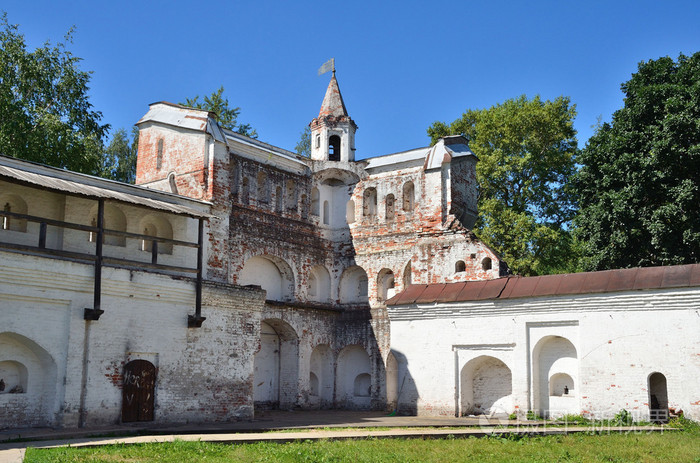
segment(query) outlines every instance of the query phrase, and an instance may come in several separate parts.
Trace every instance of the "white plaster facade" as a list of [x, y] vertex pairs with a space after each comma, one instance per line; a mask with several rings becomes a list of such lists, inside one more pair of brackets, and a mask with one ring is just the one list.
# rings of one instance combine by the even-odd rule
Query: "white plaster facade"
[[696, 379], [700, 376], [700, 290], [699, 286], [687, 288], [641, 290], [606, 293], [444, 303], [390, 305], [391, 351], [398, 360], [397, 383], [404, 386], [398, 393], [399, 410], [420, 414], [463, 415], [479, 412], [504, 415], [515, 413], [522, 417], [530, 410], [542, 416], [581, 414], [598, 418], [610, 418], [622, 409], [632, 412], [637, 420], [649, 419], [650, 401], [649, 377], [655, 373], [663, 374], [667, 382], [668, 407], [684, 412], [691, 419], [700, 419], [700, 388]]

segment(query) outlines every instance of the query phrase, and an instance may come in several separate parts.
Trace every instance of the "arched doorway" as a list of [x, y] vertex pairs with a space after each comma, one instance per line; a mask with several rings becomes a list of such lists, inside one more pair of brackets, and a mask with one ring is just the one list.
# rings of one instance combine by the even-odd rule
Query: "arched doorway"
[[656, 372], [649, 375], [648, 382], [649, 399], [650, 417], [650, 421], [655, 422], [667, 422], [669, 413], [668, 408], [668, 404], [667, 383], [666, 378], [662, 373]]
[[502, 361], [492, 356], [481, 356], [467, 362], [462, 369], [460, 376], [460, 402], [461, 415], [477, 414], [496, 415], [508, 415], [513, 411], [512, 390], [512, 374], [510, 368]]
[[145, 360], [133, 360], [125, 365], [123, 376], [122, 399], [122, 422], [154, 421], [156, 369], [153, 364]]
[[259, 409], [273, 409], [294, 406], [296, 401], [298, 370], [298, 338], [293, 328], [284, 321], [276, 319], [268, 319], [261, 322], [260, 333], [260, 348], [254, 357], [254, 373], [253, 390], [254, 406]]

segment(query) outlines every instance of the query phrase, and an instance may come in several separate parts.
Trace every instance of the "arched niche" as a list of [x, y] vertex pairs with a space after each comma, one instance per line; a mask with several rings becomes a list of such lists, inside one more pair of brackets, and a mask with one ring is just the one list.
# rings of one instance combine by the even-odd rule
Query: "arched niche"
[[4, 391], [0, 392], [0, 423], [7, 427], [50, 426], [54, 425], [57, 409], [56, 398], [57, 376], [57, 366], [50, 353], [36, 342], [20, 334], [12, 332], [1, 332], [0, 337], [0, 378], [5, 384]]
[[297, 210], [297, 203], [296, 184], [294, 180], [288, 179], [286, 182], [285, 194], [285, 198], [286, 208], [289, 210]]
[[455, 263], [455, 273], [461, 273], [466, 271], [466, 265], [464, 261], [462, 260], [460, 260]]
[[497, 415], [508, 415], [513, 411], [512, 386], [512, 374], [510, 368], [501, 360], [491, 356], [484, 355], [473, 359], [466, 363], [460, 372], [460, 407], [462, 415], [476, 414]]
[[277, 257], [266, 255], [261, 255], [252, 257], [246, 261], [238, 277], [238, 284], [242, 286], [251, 285], [257, 285], [268, 292], [266, 296], [267, 300], [286, 301], [294, 300], [294, 278], [292, 268], [282, 259]]
[[320, 216], [320, 193], [318, 188], [314, 187], [311, 192], [311, 214], [315, 216]]
[[[312, 404], [321, 408], [328, 408], [332, 406], [333, 400], [334, 377], [333, 352], [327, 344], [321, 344], [314, 348], [311, 355], [310, 366], [310, 392], [317, 402]], [[316, 387], [314, 387], [314, 377], [316, 380]]]
[[241, 184], [240, 203], [244, 205], [248, 205], [249, 204], [250, 196], [250, 182], [248, 178], [249, 177], [243, 177]]
[[329, 201], [324, 199], [323, 204], [323, 212], [322, 221], [324, 225], [330, 225], [330, 208]]
[[377, 213], [377, 191], [375, 187], [371, 187], [366, 189], [363, 193], [363, 217], [375, 217]]
[[[552, 395], [552, 392], [556, 392], [564, 386], [563, 381], [570, 379], [571, 383], [570, 389], [577, 390], [578, 366], [577, 350], [570, 340], [561, 336], [551, 335], [544, 337], [538, 341], [533, 350], [532, 356], [533, 360], [533, 383], [534, 407], [540, 416], [549, 417], [580, 413], [579, 401], [575, 394], [566, 394]], [[557, 382], [553, 388], [549, 382], [553, 380]]]
[[[173, 229], [169, 220], [159, 214], [149, 214], [140, 221], [139, 230], [139, 234], [157, 238], [173, 239]], [[173, 253], [173, 244], [166, 242], [158, 242], [158, 253], [168, 255]], [[153, 240], [146, 239], [144, 238], [141, 243], [141, 250], [151, 252], [153, 244]]]
[[0, 393], [26, 393], [27, 389], [27, 385], [28, 373], [25, 365], [15, 360], [5, 360], [0, 362]]
[[390, 298], [394, 296], [395, 292], [395, 286], [394, 275], [391, 269], [384, 268], [378, 273], [377, 280], [377, 300], [380, 302], [385, 301]]
[[331, 295], [331, 281], [329, 272], [324, 266], [318, 265], [312, 268], [309, 275], [308, 296], [309, 300], [317, 302], [321, 302], [325, 303], [330, 301]]
[[346, 204], [346, 221], [349, 225], [350, 224], [355, 222], [355, 203], [353, 200], [349, 200]]
[[366, 272], [360, 266], [353, 266], [344, 270], [341, 276], [339, 292], [340, 292], [340, 303], [368, 303], [368, 280]]
[[261, 322], [260, 329], [260, 347], [254, 356], [253, 399], [255, 407], [265, 409], [290, 407], [296, 405], [296, 401], [299, 355], [298, 354], [298, 336], [295, 330], [287, 323], [279, 319], [266, 319]]
[[[122, 209], [118, 206], [109, 203], [105, 203], [104, 208], [104, 230], [112, 230], [120, 232], [127, 232], [127, 219]], [[103, 237], [103, 244], [122, 247], [126, 246], [126, 237], [122, 235], [111, 234], [106, 232]], [[90, 225], [94, 227], [98, 226], [97, 219], [97, 212], [98, 206], [96, 203], [91, 209], [91, 220]], [[91, 242], [96, 242], [96, 232], [89, 232], [88, 239]]]
[[403, 289], [405, 289], [412, 284], [413, 280], [412, 273], [412, 265], [410, 259], [409, 261], [404, 268], [403, 273]]
[[275, 211], [278, 213], [282, 213], [284, 208], [284, 200], [283, 196], [282, 187], [281, 186], [277, 186], [275, 190]]
[[414, 203], [415, 191], [414, 183], [410, 181], [404, 183], [403, 188], [403, 203], [402, 207], [404, 212], [409, 213], [413, 212], [414, 208]]
[[20, 196], [16, 194], [4, 194], [0, 195], [0, 230], [3, 230], [19, 232], [26, 232], [27, 228], [27, 220], [22, 218], [13, 217], [9, 215], [1, 215], [4, 212], [28, 215], [28, 209], [26, 201]]
[[263, 171], [259, 171], [256, 178], [257, 188], [257, 194], [256, 199], [259, 204], [268, 204], [270, 197], [269, 187], [267, 178], [267, 174]]
[[371, 377], [370, 360], [366, 350], [361, 345], [350, 345], [342, 349], [338, 356], [338, 360], [336, 386], [337, 391], [336, 400], [338, 405], [350, 409], [368, 409], [370, 405], [371, 385]]
[[569, 374], [563, 373], [554, 373], [549, 380], [549, 395], [559, 397], [566, 396], [571, 397], [575, 397], [575, 385], [573, 379]]
[[395, 198], [393, 194], [388, 194], [385, 199], [385, 219], [388, 221], [393, 221], [395, 217]]

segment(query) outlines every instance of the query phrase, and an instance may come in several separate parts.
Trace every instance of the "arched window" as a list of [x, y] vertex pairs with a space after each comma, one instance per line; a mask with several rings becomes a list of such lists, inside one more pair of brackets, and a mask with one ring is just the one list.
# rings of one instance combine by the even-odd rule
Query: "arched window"
[[307, 219], [308, 217], [308, 210], [307, 195], [303, 194], [300, 199], [300, 207], [301, 212], [300, 212], [302, 219]]
[[487, 257], [482, 260], [482, 266], [483, 270], [491, 270], [492, 268], [492, 262], [490, 258], [488, 257]]
[[455, 273], [459, 273], [467, 271], [466, 270], [466, 265], [464, 261], [460, 260], [455, 263]]
[[257, 176], [257, 199], [258, 203], [262, 203], [267, 204], [269, 201], [269, 190], [267, 181], [267, 177], [266, 173], [261, 171]]
[[238, 191], [239, 185], [239, 168], [238, 164], [235, 160], [231, 160], [230, 165], [230, 172], [229, 170], [231, 189], [231, 194], [234, 198]]
[[[127, 223], [125, 215], [120, 208], [111, 204], [105, 204], [104, 215], [104, 221], [103, 226], [105, 230], [110, 230], [122, 232], [126, 232], [127, 228]], [[106, 233], [103, 236], [103, 244], [113, 246], [126, 247], [126, 237], [122, 235]], [[98, 227], [97, 218], [96, 205], [93, 210], [90, 225], [94, 227]], [[89, 242], [97, 242], [97, 232], [89, 232], [88, 236]]]
[[410, 285], [412, 284], [412, 269], [411, 262], [409, 261], [404, 269], [403, 273], [403, 277], [404, 289], [405, 289]]
[[[151, 237], [157, 237], [158, 230], [156, 226], [151, 223], [147, 223], [144, 227], [141, 234]], [[143, 238], [141, 242], [141, 250], [143, 251], [152, 252], [153, 241], [148, 239]]]
[[403, 185], [403, 210], [406, 212], [413, 212], [414, 208], [414, 198], [415, 194], [413, 182], [409, 181]]
[[320, 148], [320, 137], [321, 139], [320, 135], [317, 135], [316, 138], [316, 148]]
[[[22, 214], [26, 215], [28, 210], [26, 202], [19, 196], [14, 194], [3, 197], [0, 202], [3, 212]], [[9, 215], [2, 215], [1, 229], [5, 230], [21, 232], [26, 232], [27, 226], [27, 220], [22, 218], [13, 217]]]
[[336, 135], [332, 135], [329, 139], [329, 153], [328, 159], [331, 161], [340, 161], [341, 157], [341, 144], [340, 137]]
[[[158, 216], [147, 216], [141, 223], [142, 234], [148, 236], [168, 239], [173, 240], [173, 233], [172, 226], [168, 220]], [[172, 254], [173, 250], [173, 244], [159, 241], [158, 244], [158, 254]], [[153, 244], [153, 240], [146, 239], [144, 238], [141, 243], [141, 250], [151, 252]]]
[[276, 212], [280, 213], [283, 212], [283, 194], [281, 185], [276, 187], [275, 196], [275, 208]]
[[386, 220], [389, 221], [393, 221], [395, 217], [395, 198], [393, 194], [390, 194], [386, 196], [385, 201], [386, 205], [385, 203], [386, 211], [385, 209], [386, 216]]
[[349, 200], [346, 205], [346, 220], [348, 224], [354, 223], [355, 221], [355, 203], [353, 200]]
[[381, 302], [391, 298], [395, 293], [395, 289], [394, 276], [393, 272], [389, 269], [384, 268], [380, 271], [377, 278], [377, 300]]
[[311, 214], [317, 216], [321, 215], [320, 214], [320, 194], [318, 188], [313, 187], [311, 194]]
[[289, 210], [296, 210], [297, 208], [296, 186], [294, 180], [289, 179], [286, 183], [286, 208]]
[[249, 183], [249, 179], [246, 177], [244, 177], [242, 182], [241, 195], [241, 204], [246, 205], [249, 203], [249, 192], [250, 188]]
[[323, 224], [328, 225], [329, 225], [330, 221], [330, 212], [329, 203], [326, 199], [323, 203]]
[[162, 164], [164, 149], [164, 142], [162, 138], [159, 138], [157, 142], [157, 154], [156, 165], [156, 169], [159, 170], [162, 168]]
[[377, 201], [377, 192], [375, 188], [368, 188], [364, 191], [363, 198], [363, 216], [368, 217], [376, 217]]

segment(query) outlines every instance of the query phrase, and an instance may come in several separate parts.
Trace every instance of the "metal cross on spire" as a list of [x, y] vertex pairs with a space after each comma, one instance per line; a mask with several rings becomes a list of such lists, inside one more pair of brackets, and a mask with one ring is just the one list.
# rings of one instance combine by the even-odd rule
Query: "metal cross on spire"
[[334, 58], [331, 58], [331, 59], [324, 63], [318, 70], [318, 74], [319, 76], [328, 72], [331, 71], [335, 74], [335, 67]]

